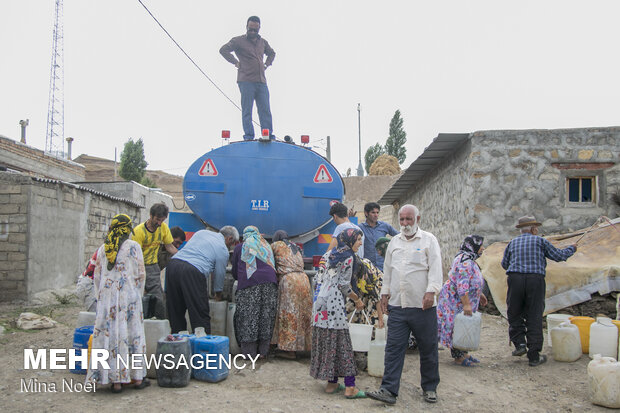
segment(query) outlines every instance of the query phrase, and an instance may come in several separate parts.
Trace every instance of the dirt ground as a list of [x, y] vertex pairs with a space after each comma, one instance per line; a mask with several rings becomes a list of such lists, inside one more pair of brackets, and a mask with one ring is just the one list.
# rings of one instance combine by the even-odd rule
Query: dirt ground
[[[423, 410], [441, 412], [494, 412], [498, 411], [521, 412], [560, 412], [607, 411], [607, 409], [593, 405], [588, 400], [586, 365], [590, 359], [585, 355], [574, 363], [555, 362], [551, 357], [547, 364], [534, 368], [528, 366], [526, 358], [512, 357], [508, 345], [506, 321], [498, 316], [484, 315], [481, 342], [482, 348], [474, 355], [482, 360], [480, 367], [466, 368], [454, 365], [448, 350], [442, 349], [439, 353], [441, 382], [438, 389], [439, 402], [431, 406], [423, 401], [420, 386], [418, 352], [407, 353], [397, 405], [389, 406], [369, 399], [349, 400], [342, 395], [330, 395], [322, 393], [324, 384], [309, 377], [309, 358], [294, 361], [274, 358], [258, 364], [256, 369], [232, 370], [227, 380], [214, 384], [192, 380], [186, 388], [160, 388], [153, 379], [153, 385], [143, 390], [124, 389], [121, 394], [113, 394], [101, 387], [94, 393], [74, 393], [61, 391], [63, 379], [83, 381], [84, 377], [65, 370], [23, 370], [23, 348], [70, 348], [79, 307], [72, 305], [59, 305], [35, 308], [36, 313], [50, 316], [59, 323], [54, 329], [34, 331], [17, 330], [12, 322], [25, 307], [0, 305], [0, 323], [7, 329], [0, 339], [0, 405], [5, 412], [60, 412], [91, 411], [102, 408], [112, 411], [129, 409], [143, 411], [186, 411], [200, 409], [225, 412], [292, 412], [305, 411], [316, 412], [333, 411], [394, 412]], [[21, 379], [35, 378], [40, 382], [55, 382], [59, 390], [55, 393], [29, 393], [20, 391]], [[356, 380], [362, 390], [376, 390], [381, 380], [362, 372]], [[550, 347], [543, 350], [550, 355]]]

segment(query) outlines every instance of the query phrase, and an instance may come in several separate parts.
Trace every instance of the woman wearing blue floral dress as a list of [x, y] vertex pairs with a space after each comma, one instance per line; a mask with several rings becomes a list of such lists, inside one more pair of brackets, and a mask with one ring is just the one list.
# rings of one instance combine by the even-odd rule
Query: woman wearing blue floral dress
[[[337, 236], [338, 244], [329, 254], [327, 270], [317, 273], [318, 294], [313, 307], [313, 327], [310, 375], [316, 379], [328, 381], [325, 389], [325, 393], [335, 393], [344, 390], [344, 395], [350, 399], [366, 397], [365, 393], [355, 387], [355, 377], [358, 373], [354, 360], [354, 355], [345, 312], [345, 300], [350, 297], [355, 303], [357, 310], [364, 309], [364, 303], [352, 289], [351, 284], [353, 273], [360, 270], [355, 264], [354, 254], [362, 244], [362, 232], [358, 229], [348, 228]], [[344, 386], [338, 384], [338, 378], [344, 376]]]
[[[94, 288], [97, 299], [96, 317], [92, 342], [92, 349], [106, 349], [109, 353], [109, 370], [100, 365], [95, 369], [88, 368], [86, 381], [101, 384], [111, 384], [111, 392], [120, 393], [122, 384], [134, 383], [134, 388], [141, 389], [149, 385], [144, 364], [138, 368], [131, 368], [131, 356], [144, 355], [146, 351], [142, 306], [142, 296], [144, 291], [145, 273], [142, 250], [138, 243], [129, 239], [129, 235], [133, 232], [131, 220], [126, 214], [118, 214], [113, 218], [104, 244], [98, 249], [93, 279]], [[123, 367], [129, 362], [128, 368]], [[118, 361], [122, 358], [123, 362]]]
[[453, 328], [456, 315], [462, 312], [466, 315], [470, 316], [478, 310], [479, 305], [486, 306], [487, 300], [482, 291], [484, 281], [479, 267], [475, 261], [483, 253], [483, 237], [476, 235], [466, 237], [453, 261], [449, 274], [448, 279], [444, 284], [438, 298], [437, 306], [438, 328], [439, 341], [444, 346], [451, 349], [451, 354], [457, 364], [468, 367], [472, 366], [480, 361], [460, 350], [453, 348], [452, 343]]

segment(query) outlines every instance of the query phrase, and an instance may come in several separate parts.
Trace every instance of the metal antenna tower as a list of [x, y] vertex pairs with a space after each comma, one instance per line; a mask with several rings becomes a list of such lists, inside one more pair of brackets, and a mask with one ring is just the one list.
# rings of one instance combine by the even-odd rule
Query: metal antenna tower
[[50, 73], [50, 80], [48, 106], [47, 125], [46, 140], [45, 151], [57, 154], [64, 151], [64, 34], [62, 18], [63, 18], [63, 0], [55, 0], [55, 14], [53, 34], [51, 66]]

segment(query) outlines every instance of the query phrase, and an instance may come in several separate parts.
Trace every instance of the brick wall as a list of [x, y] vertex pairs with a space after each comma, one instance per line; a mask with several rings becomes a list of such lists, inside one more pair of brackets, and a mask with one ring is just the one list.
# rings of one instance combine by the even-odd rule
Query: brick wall
[[2, 136], [0, 136], [0, 165], [18, 171], [26, 173], [30, 175], [70, 182], [83, 181], [86, 173], [84, 166], [68, 160], [51, 156], [40, 150]]
[[27, 235], [28, 223], [27, 204], [28, 188], [22, 184], [29, 179], [19, 176], [15, 176], [10, 179], [0, 181], [0, 301], [10, 300], [25, 297], [27, 293], [26, 286], [27, 256]]
[[112, 217], [119, 213], [126, 213], [135, 221], [140, 215], [141, 207], [137, 204], [62, 182], [36, 179], [20, 174], [0, 172], [0, 301], [19, 299], [31, 299], [32, 295], [43, 290], [64, 287], [74, 283], [78, 274], [82, 272], [89, 257], [102, 243]]

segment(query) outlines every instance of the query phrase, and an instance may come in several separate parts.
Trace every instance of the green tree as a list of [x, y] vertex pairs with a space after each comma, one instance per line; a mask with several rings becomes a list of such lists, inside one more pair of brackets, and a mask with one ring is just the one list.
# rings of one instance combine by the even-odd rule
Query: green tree
[[385, 150], [381, 144], [377, 143], [374, 145], [369, 147], [366, 152], [364, 157], [365, 163], [365, 169], [368, 174], [371, 166], [377, 158], [379, 156], [385, 153]]
[[148, 164], [145, 159], [143, 142], [141, 138], [134, 142], [131, 138], [125, 143], [121, 156], [119, 174], [123, 179], [140, 183], [145, 179], [145, 170]]
[[385, 148], [385, 153], [393, 156], [398, 159], [399, 164], [402, 164], [406, 158], [406, 150], [405, 146], [406, 140], [406, 133], [403, 128], [403, 121], [399, 110], [397, 110], [390, 122], [389, 129], [389, 136], [386, 141]]

